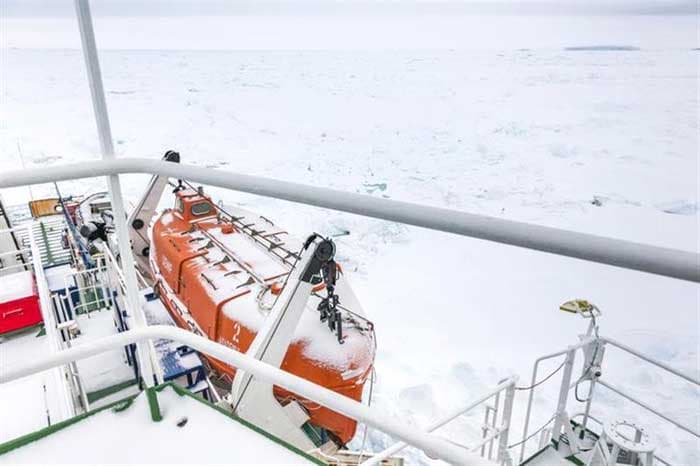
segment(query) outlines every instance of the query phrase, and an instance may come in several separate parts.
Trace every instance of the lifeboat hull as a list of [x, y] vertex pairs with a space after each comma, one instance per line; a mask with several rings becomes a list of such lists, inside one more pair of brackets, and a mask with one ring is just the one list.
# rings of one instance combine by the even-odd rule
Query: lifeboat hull
[[[293, 265], [293, 258], [286, 258], [279, 251], [301, 246], [265, 218], [239, 209], [233, 214], [222, 216], [219, 208], [199, 191], [184, 191], [177, 194], [176, 207], [163, 213], [152, 225], [150, 263], [157, 281], [156, 288], [162, 301], [179, 326], [242, 352], [248, 350]], [[318, 293], [313, 293], [300, 321], [293, 340], [281, 365], [281, 369], [361, 402], [364, 385], [371, 373], [375, 351], [374, 333], [361, 325], [348, 325], [342, 345], [320, 319], [316, 308], [321, 299]], [[295, 400], [307, 409], [310, 424], [323, 429], [336, 443], [345, 444], [355, 435], [356, 421], [275, 386], [273, 392], [282, 405]], [[343, 305], [352, 308], [354, 314], [362, 311], [345, 277], [340, 273], [336, 290]], [[232, 382], [237, 369], [213, 358], [207, 358], [210, 365], [219, 374]], [[258, 241], [265, 234], [267, 242]], [[280, 246], [270, 248], [269, 242]]]

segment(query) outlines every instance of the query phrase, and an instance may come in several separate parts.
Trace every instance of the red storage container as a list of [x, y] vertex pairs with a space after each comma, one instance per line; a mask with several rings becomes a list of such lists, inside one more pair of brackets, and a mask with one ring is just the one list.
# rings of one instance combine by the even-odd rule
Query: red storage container
[[37, 289], [32, 272], [28, 271], [24, 271], [8, 275], [0, 276], [0, 334], [11, 332], [38, 324], [43, 321], [41, 313]]

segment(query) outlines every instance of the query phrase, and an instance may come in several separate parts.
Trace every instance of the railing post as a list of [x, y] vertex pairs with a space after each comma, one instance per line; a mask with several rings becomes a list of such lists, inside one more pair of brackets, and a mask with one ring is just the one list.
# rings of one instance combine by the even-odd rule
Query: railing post
[[[29, 239], [33, 266], [39, 297], [40, 309], [44, 323], [47, 338], [52, 353], [57, 354], [61, 352], [61, 345], [58, 339], [57, 328], [52, 303], [49, 292], [39, 249], [36, 240], [33, 224], [28, 225], [28, 237]], [[52, 373], [55, 378], [56, 386], [60, 397], [65, 402], [60, 404], [62, 420], [67, 419], [75, 415], [75, 408], [73, 398], [69, 392], [68, 382], [65, 365], [57, 368]]]
[[576, 348], [569, 348], [566, 354], [564, 368], [557, 407], [555, 415], [554, 425], [552, 431], [552, 438], [557, 441], [557, 451], [559, 448], [559, 439], [563, 422], [565, 417], [566, 408], [568, 400], [569, 389], [571, 382], [573, 367], [575, 358]]
[[510, 385], [505, 390], [504, 404], [502, 413], [501, 432], [499, 435], [499, 442], [497, 456], [497, 460], [501, 465], [505, 464], [509, 457], [508, 454], [508, 443], [510, 430], [513, 402], [514, 404], [515, 386], [516, 380], [514, 379]]
[[[87, 70], [102, 155], [103, 160], [113, 160], [115, 156], [106, 102], [89, 4], [89, 0], [75, 0], [76, 11], [79, 25], [83, 52]], [[138, 290], [137, 281], [126, 221], [126, 213], [124, 207], [120, 181], [118, 175], [108, 175], [107, 181], [115, 222], [120, 258], [125, 281], [127, 310], [132, 314], [136, 328], [146, 326]], [[149, 390], [154, 386], [153, 368], [151, 364], [150, 346], [147, 341], [137, 343], [138, 358], [142, 377], [146, 386], [152, 417], [155, 422], [161, 419], [158, 403], [155, 391]]]
[[[587, 398], [585, 408], [584, 414], [582, 422], [582, 432], [586, 431], [593, 396], [598, 376], [592, 375], [589, 382], [589, 389]], [[603, 350], [601, 352], [600, 367], [602, 367], [602, 363], [604, 356], [604, 347], [605, 343], [597, 338], [592, 344], [600, 345], [599, 350]]]

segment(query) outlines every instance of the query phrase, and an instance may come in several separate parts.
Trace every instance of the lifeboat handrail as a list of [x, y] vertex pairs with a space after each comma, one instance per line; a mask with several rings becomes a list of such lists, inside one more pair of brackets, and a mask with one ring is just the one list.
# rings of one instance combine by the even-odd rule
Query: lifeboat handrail
[[123, 174], [155, 174], [193, 181], [218, 187], [401, 223], [585, 260], [700, 283], [700, 254], [693, 252], [656, 246], [482, 215], [347, 192], [338, 190], [195, 166], [142, 158], [122, 158], [47, 167], [34, 167], [30, 170], [11, 170], [0, 174], [0, 188], [6, 188], [102, 176], [117, 176]]
[[260, 276], [252, 267], [248, 265], [233, 251], [225, 245], [217, 238], [205, 229], [198, 229], [202, 234], [226, 256], [233, 261], [251, 277], [260, 284], [265, 285], [266, 281], [265, 278]]
[[[241, 217], [237, 217], [229, 212], [221, 206], [215, 203], [212, 203], [215, 209], [244, 234], [256, 243], [265, 247], [267, 251], [287, 265], [293, 268], [299, 258], [299, 253], [291, 250], [284, 246], [284, 244], [276, 243], [267, 236], [262, 236], [258, 234], [248, 225], [241, 221]], [[278, 248], [286, 253], [286, 257], [277, 253]], [[184, 183], [193, 190], [195, 187], [185, 180]], [[274, 223], [264, 217], [260, 216], [258, 217], [268, 221], [272, 226]], [[294, 258], [293, 262], [288, 261], [289, 257]], [[287, 232], [278, 232], [277, 235], [283, 234]]]
[[19, 364], [4, 367], [0, 374], [0, 385], [17, 379], [131, 344], [161, 338], [178, 342], [250, 373], [262, 380], [284, 388], [388, 434], [408, 444], [419, 448], [429, 455], [446, 461], [451, 464], [468, 465], [493, 465], [489, 462], [458, 445], [385, 415], [379, 414], [368, 406], [304, 379], [258, 360], [248, 355], [185, 330], [170, 326], [156, 325], [141, 327], [92, 341]]

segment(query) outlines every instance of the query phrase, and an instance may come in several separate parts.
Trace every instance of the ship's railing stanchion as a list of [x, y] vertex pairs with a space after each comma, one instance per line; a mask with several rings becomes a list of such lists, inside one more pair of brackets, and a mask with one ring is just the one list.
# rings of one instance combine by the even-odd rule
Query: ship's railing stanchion
[[[542, 382], [537, 382], [537, 378], [539, 370], [540, 363], [547, 360], [560, 357], [565, 355], [564, 367], [570, 359], [572, 369], [575, 356], [575, 351], [596, 341], [589, 338], [569, 347], [566, 349], [542, 356], [535, 360], [533, 367], [527, 407], [525, 417], [522, 440], [520, 444], [520, 449], [519, 462], [524, 461], [525, 452], [529, 431], [529, 426], [531, 417], [535, 388]], [[567, 391], [570, 385], [571, 375], [569, 375], [568, 383], [564, 384], [562, 380], [562, 387], [567, 386]], [[556, 432], [553, 428], [550, 432]], [[574, 356], [571, 356], [573, 350]], [[560, 392], [565, 389], [563, 387]], [[558, 410], [556, 415], [558, 415]]]
[[[74, 0], [79, 26], [83, 52], [91, 93], [103, 161], [115, 160], [115, 154], [98, 56], [90, 8], [88, 0]], [[136, 327], [145, 327], [146, 323], [138, 290], [134, 261], [131, 249], [131, 245], [126, 223], [126, 214], [124, 206], [119, 174], [109, 174], [107, 178], [108, 191], [111, 199], [121, 263], [124, 274], [126, 290], [125, 300], [133, 316]], [[137, 343], [138, 360], [142, 378], [145, 384], [152, 416], [154, 420], [160, 420], [161, 416], [154, 387], [154, 376], [152, 346], [147, 341]]]
[[501, 464], [506, 464], [510, 463], [510, 458], [508, 450], [508, 442], [509, 438], [512, 414], [515, 392], [515, 381], [505, 389], [505, 397], [504, 401], [501, 425], [501, 431], [498, 438], [499, 442], [498, 447], [497, 461]]
[[[552, 432], [552, 438], [558, 442], [562, 429], [568, 421], [568, 417], [566, 410], [571, 382], [577, 347], [569, 347], [567, 350], [565, 359], [563, 375], [555, 414], [554, 425]], [[574, 438], [569, 441], [573, 442]]]
[[[500, 426], [495, 422], [495, 427], [488, 429], [488, 433], [475, 445], [468, 447], [471, 452], [481, 451], [481, 456], [486, 457], [486, 446], [498, 439], [499, 443], [497, 459], [503, 465], [508, 457], [507, 447], [511, 421], [512, 408], [517, 377], [513, 376], [502, 381], [494, 388], [477, 399], [464, 406], [457, 407], [443, 417], [435, 421], [426, 428], [426, 432], [432, 433], [440, 428], [493, 398], [497, 405], [501, 393], [505, 391], [504, 404]], [[410, 446], [404, 442], [399, 442], [378, 453], [361, 463], [361, 466], [372, 466], [380, 464], [384, 460]], [[489, 452], [488, 457], [492, 457]]]

